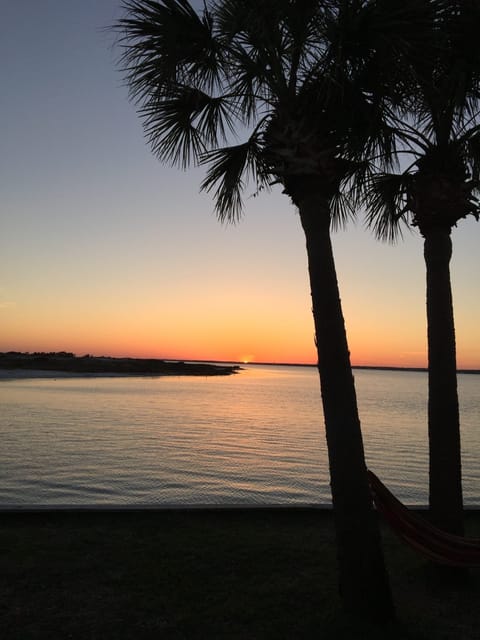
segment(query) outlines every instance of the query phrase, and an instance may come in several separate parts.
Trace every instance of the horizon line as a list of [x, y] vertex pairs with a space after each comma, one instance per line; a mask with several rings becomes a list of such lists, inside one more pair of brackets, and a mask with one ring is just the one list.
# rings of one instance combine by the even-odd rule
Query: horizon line
[[[82, 356], [76, 354], [65, 350], [53, 351], [25, 351], [9, 350], [0, 352], [0, 355], [14, 354], [29, 355], [59, 355], [71, 356], [78, 358], [92, 357], [93, 358], [129, 359], [138, 360], [158, 360], [168, 362], [216, 363], [221, 364], [250, 365], [304, 367], [318, 367], [316, 363], [297, 362], [259, 361], [251, 360], [247, 361], [243, 360], [234, 360], [198, 358], [149, 357], [125, 356], [94, 355], [88, 353]], [[351, 369], [370, 370], [428, 372], [428, 367], [424, 366], [381, 365], [363, 364], [352, 364]], [[480, 368], [458, 368], [456, 373], [480, 374]]]

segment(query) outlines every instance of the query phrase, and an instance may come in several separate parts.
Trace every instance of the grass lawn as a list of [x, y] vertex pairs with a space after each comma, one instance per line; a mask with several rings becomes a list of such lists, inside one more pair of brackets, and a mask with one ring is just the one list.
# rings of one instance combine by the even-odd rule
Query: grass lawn
[[[480, 569], [471, 572], [467, 583], [454, 587], [440, 586], [431, 567], [384, 530], [384, 547], [398, 614], [398, 623], [387, 630], [359, 628], [342, 614], [336, 590], [335, 552], [331, 514], [328, 510], [262, 510], [0, 513], [0, 636], [1, 640], [60, 639], [97, 640], [149, 639], [184, 640], [256, 639], [293, 640], [318, 638], [447, 639], [464, 640], [480, 638]], [[480, 514], [471, 512], [466, 518], [470, 535], [480, 537]]]

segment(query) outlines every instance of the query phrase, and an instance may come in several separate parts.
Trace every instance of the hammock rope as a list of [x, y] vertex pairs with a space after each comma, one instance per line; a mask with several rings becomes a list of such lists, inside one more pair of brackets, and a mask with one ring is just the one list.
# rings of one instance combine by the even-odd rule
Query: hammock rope
[[383, 517], [396, 534], [414, 549], [438, 564], [460, 567], [480, 567], [480, 539], [466, 538], [458, 536], [442, 531], [409, 509], [395, 497], [373, 472], [367, 471], [373, 500], [377, 510]]

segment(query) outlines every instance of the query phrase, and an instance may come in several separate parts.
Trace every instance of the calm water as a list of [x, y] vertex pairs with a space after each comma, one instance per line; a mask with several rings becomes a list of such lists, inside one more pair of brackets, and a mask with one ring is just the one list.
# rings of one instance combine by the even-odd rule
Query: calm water
[[[0, 438], [0, 505], [135, 504], [312, 504], [329, 502], [328, 467], [317, 372], [311, 367], [248, 367], [237, 376], [213, 378], [165, 377], [151, 378], [36, 379], [0, 381]], [[427, 503], [426, 373], [356, 370], [355, 375], [368, 465], [407, 503]], [[480, 506], [480, 375], [459, 375], [459, 387], [462, 421], [463, 468], [465, 504]]]

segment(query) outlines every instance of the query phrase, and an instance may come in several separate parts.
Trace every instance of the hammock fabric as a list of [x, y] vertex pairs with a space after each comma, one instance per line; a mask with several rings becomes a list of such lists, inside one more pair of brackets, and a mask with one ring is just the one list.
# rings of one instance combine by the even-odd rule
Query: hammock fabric
[[378, 511], [394, 531], [407, 543], [413, 548], [437, 564], [441, 564], [458, 567], [480, 567], [480, 539], [465, 538], [445, 532], [437, 528], [404, 506], [387, 488], [373, 472], [368, 471], [369, 482], [374, 503]]

